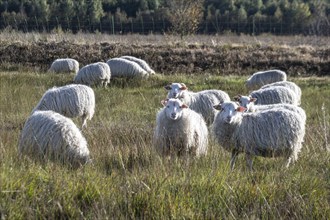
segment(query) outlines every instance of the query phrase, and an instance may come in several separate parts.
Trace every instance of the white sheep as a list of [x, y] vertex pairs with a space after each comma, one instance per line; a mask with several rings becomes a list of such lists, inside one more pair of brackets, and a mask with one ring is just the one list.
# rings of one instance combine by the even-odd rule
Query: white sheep
[[82, 128], [87, 127], [87, 120], [91, 120], [94, 114], [95, 110], [95, 95], [93, 89], [85, 85], [74, 84], [64, 86], [52, 88], [46, 91], [37, 105], [33, 111], [40, 110], [51, 110], [71, 118], [78, 117], [82, 117]]
[[77, 60], [70, 58], [59, 58], [61, 59], [56, 59], [51, 65], [51, 66], [48, 71], [48, 72], [59, 73], [70, 73], [74, 72], [76, 74], [79, 70], [79, 63]]
[[74, 83], [81, 84], [90, 85], [88, 86], [100, 85], [106, 87], [109, 82], [110, 82], [111, 74], [109, 65], [103, 62], [96, 62], [98, 63], [93, 63], [85, 66], [81, 68], [75, 76], [74, 79]]
[[266, 84], [267, 84], [280, 81], [285, 81], [287, 80], [287, 76], [286, 73], [280, 70], [279, 70], [273, 69], [275, 70], [261, 71], [257, 72], [247, 79], [245, 83], [246, 86], [249, 90], [258, 89], [262, 86]]
[[306, 120], [306, 114], [304, 110], [300, 107], [296, 105], [284, 103], [271, 104], [261, 105], [255, 105], [256, 98], [253, 98], [249, 96], [245, 96], [239, 95], [235, 97], [234, 96], [234, 100], [239, 102], [240, 106], [246, 108], [246, 111], [251, 112], [261, 111], [266, 110], [278, 108], [284, 108], [298, 113], [301, 115], [302, 119]]
[[111, 73], [111, 77], [113, 78], [117, 77], [126, 78], [147, 78], [149, 77], [149, 73], [142, 68], [136, 63], [132, 61], [121, 58], [112, 58], [107, 61], [108, 66], [109, 65]]
[[18, 148], [19, 155], [27, 155], [33, 158], [44, 160], [50, 159], [51, 160], [69, 164], [73, 167], [77, 167], [85, 164], [90, 161], [90, 154], [88, 149], [86, 140], [71, 119], [65, 117], [58, 113], [51, 111], [35, 111], [26, 121], [21, 133]]
[[240, 101], [242, 106], [248, 108], [248, 104], [253, 102], [257, 105], [274, 104], [281, 103], [285, 103], [289, 104], [298, 105], [299, 101], [295, 93], [295, 92], [288, 88], [280, 86], [272, 86], [274, 87], [264, 88], [266, 89], [261, 89], [251, 92], [249, 96], [244, 96], [247, 98], [242, 97], [238, 100]]
[[225, 102], [215, 106], [216, 109], [220, 110], [215, 119], [213, 126], [213, 135], [216, 141], [225, 149], [232, 152], [232, 155], [230, 163], [231, 168], [233, 169], [236, 158], [240, 152], [245, 152], [247, 164], [252, 171], [252, 156], [274, 157], [283, 156], [288, 158], [287, 167], [293, 162], [298, 159], [298, 154], [301, 150], [305, 132], [305, 122], [297, 112], [291, 111], [283, 108], [279, 108], [255, 112], [249, 113], [241, 113], [246, 110], [235, 102]]
[[201, 115], [190, 109], [178, 99], [169, 99], [161, 102], [165, 107], [157, 113], [156, 126], [153, 139], [155, 148], [160, 154], [165, 156], [178, 155], [186, 155], [199, 156], [207, 154], [208, 142], [208, 130], [205, 122]]
[[267, 84], [261, 87], [260, 89], [265, 89], [271, 87], [277, 86], [281, 86], [286, 87], [294, 91], [297, 97], [298, 101], [298, 105], [302, 104], [301, 103], [301, 94], [302, 94], [301, 90], [299, 86], [293, 82], [287, 81], [279, 81], [281, 82], [270, 83], [272, 84]]
[[223, 101], [229, 101], [230, 99], [229, 95], [225, 92], [221, 90], [205, 90], [197, 92], [188, 91], [188, 87], [183, 83], [173, 83], [164, 87], [168, 92], [167, 98], [178, 98], [184, 103], [189, 106], [189, 108], [201, 114], [208, 125], [212, 125], [216, 111], [213, 106]]
[[155, 72], [149, 65], [146, 61], [133, 56], [121, 56], [120, 58], [126, 59], [131, 61], [135, 62], [146, 71], [151, 75], [154, 75], [155, 73]]

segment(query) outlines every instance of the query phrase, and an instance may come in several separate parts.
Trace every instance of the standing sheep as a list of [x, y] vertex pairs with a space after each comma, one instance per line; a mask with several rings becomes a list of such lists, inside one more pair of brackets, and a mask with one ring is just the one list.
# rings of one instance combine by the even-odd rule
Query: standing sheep
[[262, 86], [271, 83], [281, 81], [285, 81], [287, 80], [287, 76], [286, 73], [280, 70], [278, 70], [274, 69], [276, 70], [260, 71], [255, 73], [250, 77], [247, 79], [245, 84], [248, 90], [258, 89]]
[[287, 81], [280, 81], [282, 82], [277, 82], [269, 84], [267, 84], [261, 87], [261, 89], [265, 89], [271, 87], [278, 86], [282, 86], [290, 89], [295, 92], [296, 96], [298, 100], [298, 105], [302, 104], [301, 103], [301, 94], [302, 94], [301, 90], [299, 86], [293, 82]]
[[252, 156], [274, 157], [283, 156], [288, 158], [287, 167], [293, 162], [298, 159], [298, 154], [301, 150], [305, 132], [305, 122], [297, 112], [291, 111], [283, 108], [279, 108], [251, 113], [241, 113], [246, 109], [233, 102], [224, 102], [214, 107], [220, 111], [216, 117], [213, 126], [213, 134], [217, 142], [225, 149], [232, 152], [231, 162], [230, 160], [231, 169], [233, 169], [236, 158], [240, 152], [245, 153], [248, 167], [252, 170]]
[[77, 167], [85, 164], [90, 161], [89, 152], [86, 140], [72, 120], [52, 111], [35, 111], [28, 119], [25, 124], [21, 133], [18, 148], [19, 153], [22, 155], [27, 155], [31, 157], [43, 160], [48, 159], [55, 161], [59, 161], [63, 163], [68, 163], [73, 167]]
[[243, 96], [239, 95], [235, 97], [234, 96], [234, 100], [239, 102], [240, 106], [246, 108], [246, 111], [251, 112], [261, 111], [266, 110], [278, 108], [284, 108], [288, 110], [294, 111], [300, 114], [303, 119], [306, 120], [306, 114], [304, 110], [300, 107], [299, 106], [285, 103], [270, 104], [262, 105], [256, 105], [254, 104], [257, 99], [249, 96]]
[[279, 86], [266, 88], [265, 89], [261, 89], [251, 92], [249, 96], [240, 96], [235, 98], [236, 100], [240, 102], [243, 107], [248, 108], [250, 108], [247, 106], [253, 102], [255, 103], [253, 104], [260, 105], [270, 104], [285, 103], [289, 104], [298, 105], [299, 101], [295, 93], [290, 89], [285, 87]]
[[50, 69], [48, 70], [49, 72], [58, 73], [70, 73], [74, 72], [76, 74], [79, 70], [79, 63], [77, 60], [70, 58], [63, 58], [59, 59], [56, 59], [51, 65]]
[[115, 58], [107, 60], [107, 64], [109, 65], [112, 77], [132, 78], [147, 78], [149, 77], [149, 73], [142, 68], [136, 63], [132, 61], [121, 58]]
[[205, 155], [207, 153], [208, 143], [208, 130], [204, 120], [201, 115], [190, 109], [178, 99], [169, 99], [161, 103], [165, 106], [157, 113], [156, 126], [154, 133], [154, 138], [153, 138], [155, 147], [159, 153], [165, 156], [175, 155], [184, 155], [189, 154], [195, 156]]
[[183, 83], [173, 83], [164, 87], [168, 92], [167, 98], [178, 98], [184, 103], [189, 106], [189, 108], [201, 114], [208, 125], [212, 125], [216, 111], [213, 107], [215, 105], [222, 101], [229, 101], [230, 99], [229, 95], [225, 92], [220, 90], [206, 90], [198, 92], [194, 92], [188, 91], [187, 86]]
[[55, 87], [46, 91], [37, 105], [33, 111], [40, 110], [51, 110], [61, 114], [67, 117], [73, 118], [78, 116], [82, 118], [82, 129], [87, 125], [87, 119], [91, 120], [94, 114], [95, 110], [95, 95], [93, 89], [85, 85], [72, 84], [61, 87]]
[[135, 62], [142, 68], [146, 71], [151, 75], [154, 75], [155, 73], [156, 72], [152, 69], [151, 68], [146, 61], [143, 60], [135, 57], [133, 56], [122, 56], [119, 58], [121, 58]]
[[106, 87], [109, 82], [110, 82], [111, 74], [109, 65], [103, 62], [98, 62], [91, 64], [87, 65], [80, 69], [74, 78], [74, 83], [81, 84], [90, 85], [88, 86], [100, 85]]

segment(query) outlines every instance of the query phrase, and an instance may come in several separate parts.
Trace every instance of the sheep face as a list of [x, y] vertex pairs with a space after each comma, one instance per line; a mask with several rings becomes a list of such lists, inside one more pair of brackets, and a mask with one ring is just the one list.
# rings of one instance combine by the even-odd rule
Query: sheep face
[[188, 108], [188, 106], [184, 104], [179, 100], [177, 99], [169, 99], [162, 101], [163, 106], [164, 104], [166, 117], [172, 120], [177, 120], [181, 118], [183, 113], [183, 110], [186, 108]]
[[183, 96], [183, 92], [188, 89], [184, 83], [173, 83], [170, 85], [165, 86], [165, 88], [168, 92], [168, 96], [166, 97], [171, 98], [179, 98]]
[[235, 97], [234, 96], [234, 100], [239, 102], [240, 106], [245, 107], [243, 108], [249, 109], [253, 106], [255, 101], [258, 99], [254, 98], [250, 97], [252, 96], [245, 96], [239, 95]]
[[236, 102], [223, 102], [216, 106], [213, 107], [217, 109], [218, 110], [220, 110], [219, 117], [225, 122], [229, 124], [235, 122], [239, 115], [247, 109], [243, 107], [238, 105]]

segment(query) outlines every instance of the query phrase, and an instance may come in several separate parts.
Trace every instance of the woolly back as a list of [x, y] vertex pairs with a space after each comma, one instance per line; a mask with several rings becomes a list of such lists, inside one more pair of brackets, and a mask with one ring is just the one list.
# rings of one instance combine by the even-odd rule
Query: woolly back
[[155, 71], [151, 69], [151, 68], [147, 62], [146, 61], [133, 56], [122, 56], [119, 58], [121, 58], [135, 62], [142, 68], [147, 72], [150, 74], [155, 74]]
[[235, 129], [232, 137], [232, 141], [235, 145], [235, 147], [256, 155], [265, 156], [278, 156], [289, 155], [294, 151], [299, 152], [304, 138], [305, 130], [305, 122], [298, 113], [285, 109], [273, 109], [252, 113], [244, 113], [242, 119]]
[[75, 117], [84, 115], [88, 115], [89, 120], [93, 117], [95, 109], [95, 95], [93, 89], [85, 85], [72, 84], [61, 87], [55, 87], [51, 89], [47, 90], [33, 111], [38, 110], [51, 110], [61, 114], [67, 117]]
[[72, 72], [77, 73], [79, 69], [79, 63], [77, 60], [70, 58], [59, 58], [61, 59], [56, 59], [52, 64], [49, 70], [50, 71], [57, 73], [67, 73]]
[[182, 99], [185, 104], [186, 102], [190, 109], [191, 109], [201, 114], [208, 125], [210, 125], [213, 123], [216, 111], [213, 107], [213, 106], [218, 104], [221, 102], [230, 100], [230, 98], [228, 94], [220, 90], [206, 90], [195, 93], [187, 91]]
[[246, 87], [249, 89], [254, 89], [259, 88], [264, 85], [267, 84], [280, 81], [285, 81], [287, 80], [287, 76], [286, 73], [280, 70], [270, 70], [266, 71], [262, 71], [254, 73], [246, 82]]
[[306, 121], [306, 114], [304, 110], [300, 107], [299, 106], [285, 103], [278, 103], [278, 104], [260, 105], [255, 105], [249, 110], [252, 111], [259, 111], [270, 110], [280, 108], [285, 109], [298, 113], [301, 117], [302, 120]]
[[123, 77], [132, 78], [136, 77], [141, 78], [147, 78], [149, 74], [136, 63], [132, 61], [121, 58], [114, 58], [107, 61], [108, 66], [109, 65], [112, 77]]
[[260, 88], [263, 89], [276, 86], [281, 86], [286, 87], [290, 89], [295, 92], [296, 95], [298, 99], [298, 104], [300, 104], [301, 97], [302, 91], [301, 93], [301, 88], [296, 84], [294, 82], [286, 81], [280, 81], [282, 82], [277, 82], [265, 85]]
[[77, 127], [72, 120], [52, 111], [35, 111], [28, 119], [25, 124], [21, 133], [18, 149], [21, 154], [24, 154], [41, 159], [45, 159], [58, 160], [64, 162], [68, 162], [72, 164], [78, 163], [83, 164], [89, 160], [89, 151], [87, 147], [87, 142]]
[[256, 104], [258, 105], [267, 104], [286, 103], [291, 104], [298, 105], [298, 99], [295, 93], [290, 89], [285, 87], [279, 86], [273, 86], [275, 87], [271, 87], [254, 91], [250, 94], [250, 96], [257, 99], [255, 103]]
[[110, 66], [103, 62], [98, 62], [96, 63], [90, 64], [85, 66], [79, 70], [77, 74], [75, 75], [74, 82], [88, 85], [92, 86], [93, 85], [102, 84], [104, 80], [105, 81], [109, 84], [111, 75], [110, 70]]

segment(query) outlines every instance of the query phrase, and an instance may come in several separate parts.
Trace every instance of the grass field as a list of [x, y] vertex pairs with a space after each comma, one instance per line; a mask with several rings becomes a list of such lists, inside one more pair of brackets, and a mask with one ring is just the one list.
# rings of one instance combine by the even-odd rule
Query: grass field
[[[133, 218], [154, 219], [324, 219], [330, 219], [330, 141], [329, 128], [330, 90], [330, 78], [304, 77], [288, 79], [297, 83], [302, 89], [302, 107], [306, 110], [307, 120], [305, 141], [298, 161], [288, 169], [284, 169], [285, 159], [274, 159], [254, 158], [255, 171], [251, 173], [246, 170], [244, 156], [240, 155], [234, 170], [230, 172], [229, 165], [230, 154], [211, 141], [208, 156], [198, 159], [185, 160], [179, 159], [169, 161], [162, 158], [154, 151], [151, 140], [155, 123], [156, 113], [161, 106], [160, 101], [167, 96], [163, 86], [174, 81], [185, 82], [189, 89], [195, 91], [212, 88], [226, 90], [231, 96], [248, 93], [243, 85], [246, 76], [189, 76], [183, 75], [159, 76], [143, 81], [112, 80], [108, 88], [94, 88], [96, 96], [96, 112], [93, 119], [88, 122], [88, 127], [83, 133], [89, 144], [93, 163], [77, 170], [72, 170], [65, 166], [50, 162], [46, 163], [35, 162], [27, 158], [19, 158], [17, 154], [17, 145], [20, 132], [31, 111], [46, 90], [51, 87], [69, 84], [74, 76], [66, 75], [52, 75], [35, 72], [13, 72], [0, 72], [0, 219], [129, 219]], [[80, 126], [80, 120], [73, 119]]]

